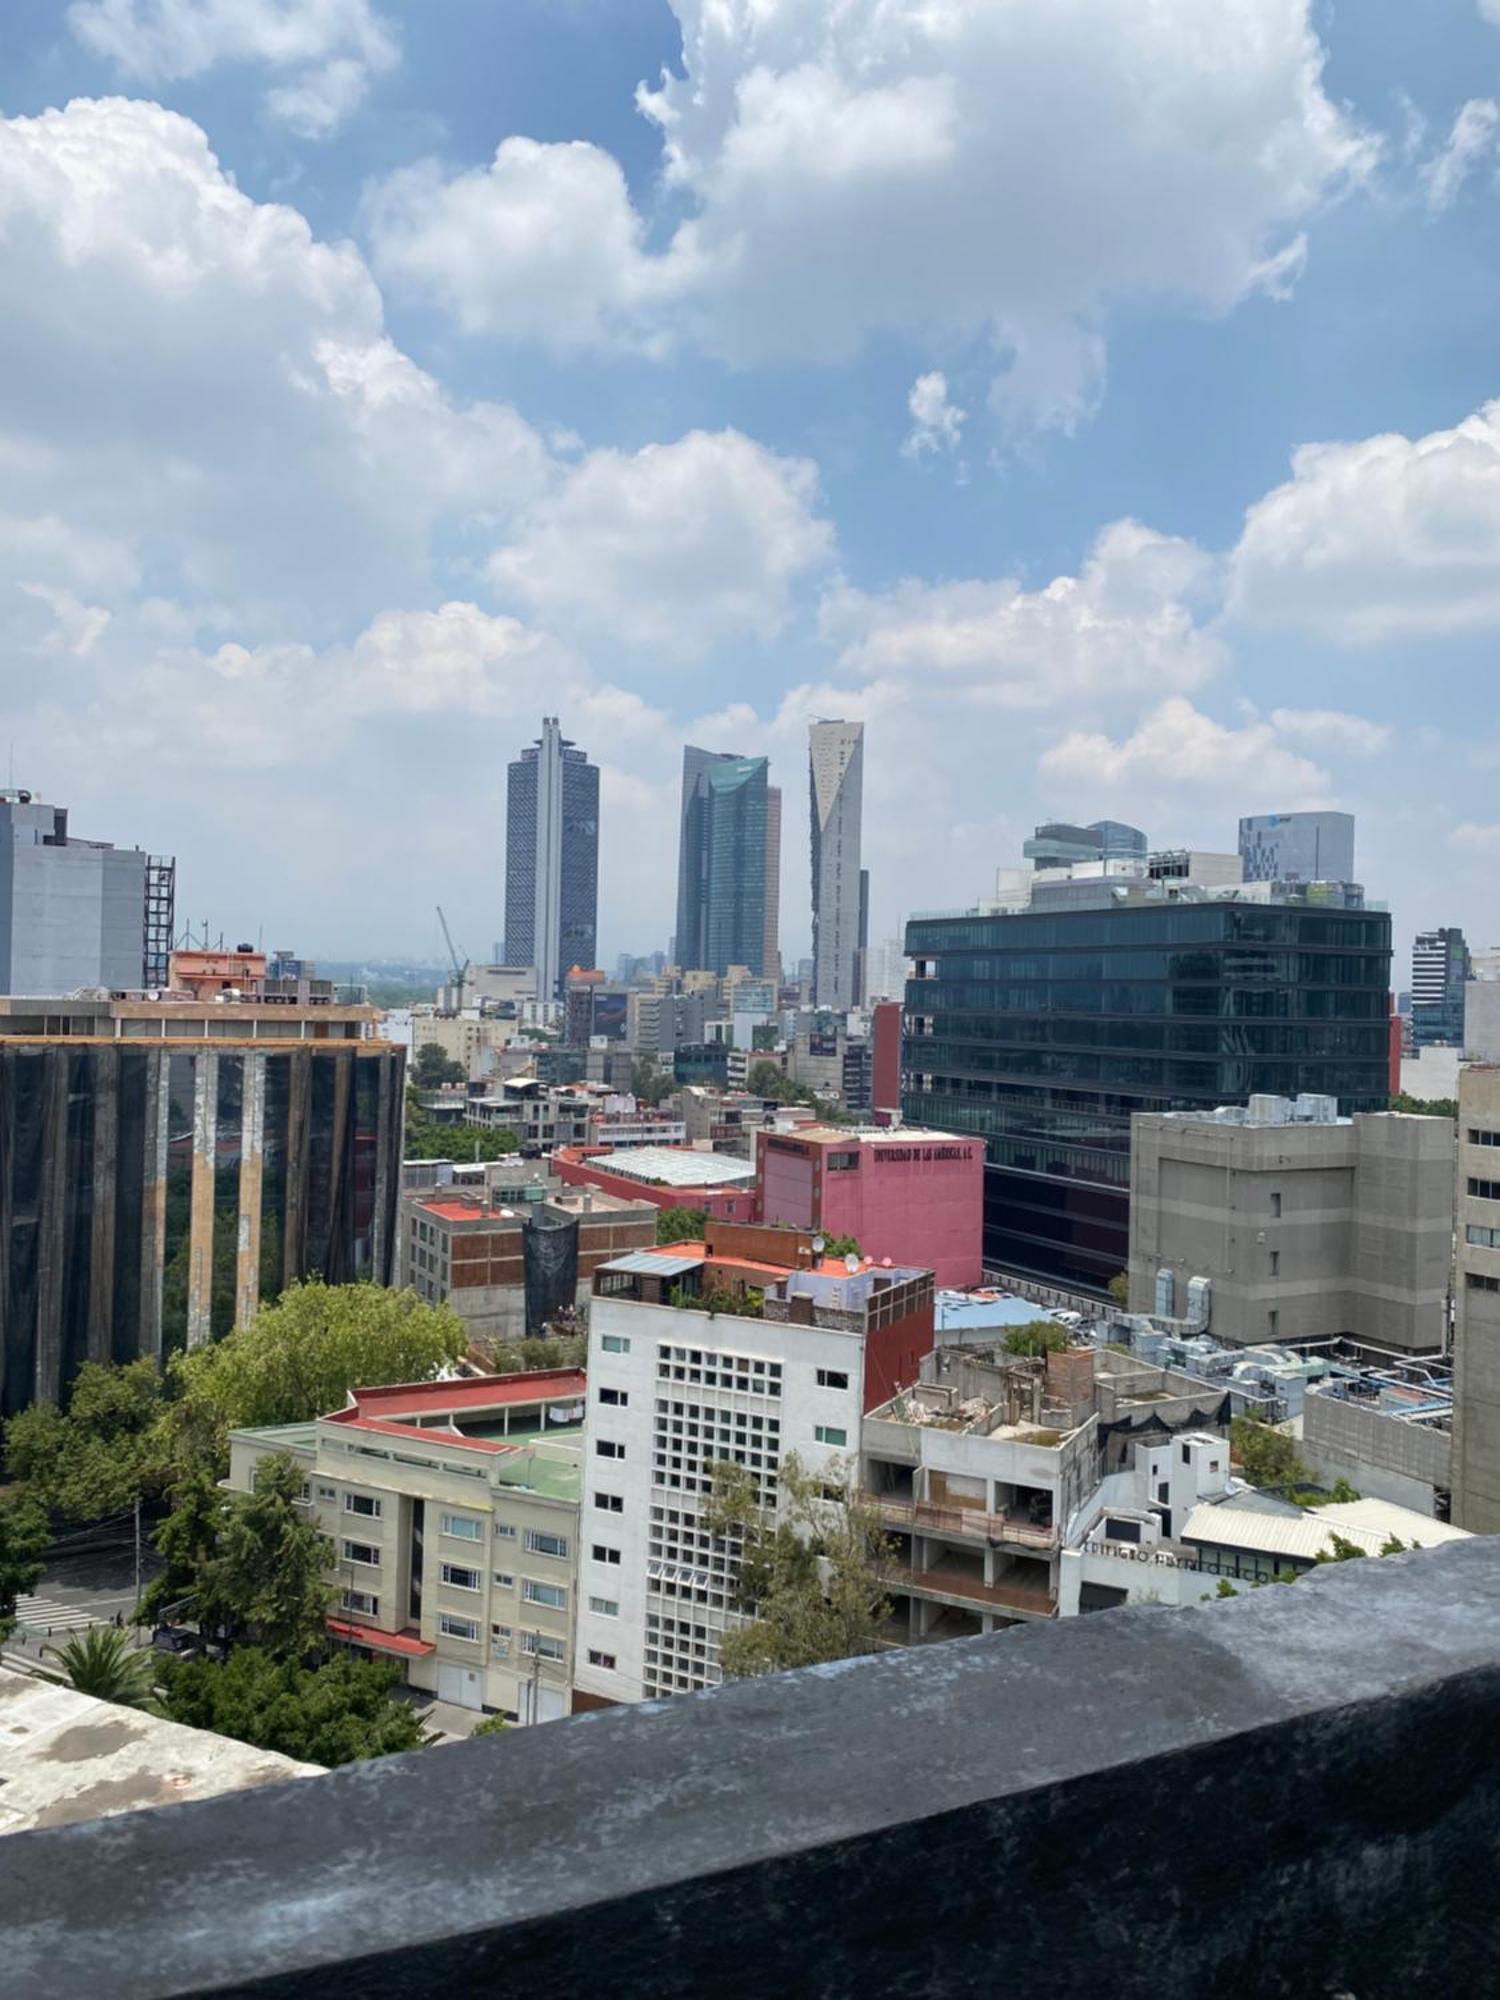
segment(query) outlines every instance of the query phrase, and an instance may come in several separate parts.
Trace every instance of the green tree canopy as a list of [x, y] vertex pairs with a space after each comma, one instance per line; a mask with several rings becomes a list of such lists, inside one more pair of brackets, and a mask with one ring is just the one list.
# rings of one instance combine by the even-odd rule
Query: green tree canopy
[[1400, 1091], [1390, 1098], [1389, 1107], [1392, 1111], [1409, 1114], [1447, 1118], [1456, 1122], [1458, 1114], [1457, 1100], [1449, 1098], [1437, 1099], [1422, 1099]]
[[1107, 1288], [1111, 1300], [1122, 1312], [1128, 1309], [1129, 1297], [1129, 1280], [1127, 1272], [1121, 1271], [1109, 1280]]
[[707, 1213], [704, 1209], [678, 1206], [659, 1209], [656, 1224], [656, 1242], [663, 1245], [684, 1241], [702, 1241], [707, 1222]]
[[843, 1258], [848, 1256], [863, 1257], [863, 1251], [857, 1238], [851, 1234], [837, 1234], [825, 1237], [823, 1254], [827, 1257]]
[[436, 1120], [419, 1105], [415, 1091], [407, 1089], [402, 1157], [409, 1160], [451, 1159], [465, 1163], [495, 1161], [518, 1152], [521, 1143], [517, 1133], [505, 1127], [479, 1127]]
[[763, 1507], [755, 1478], [746, 1468], [727, 1463], [715, 1466], [705, 1518], [711, 1532], [740, 1554], [737, 1604], [752, 1622], [724, 1636], [720, 1664], [727, 1678], [739, 1678], [871, 1653], [881, 1645], [881, 1627], [892, 1609], [885, 1589], [896, 1551], [882, 1530], [874, 1502], [851, 1482], [835, 1487], [805, 1470], [794, 1452], [780, 1466], [780, 1507]]
[[1252, 1486], [1297, 1488], [1309, 1483], [1311, 1474], [1298, 1455], [1294, 1439], [1283, 1431], [1248, 1417], [1234, 1418], [1231, 1427], [1231, 1443], [1244, 1471], [1245, 1478]]
[[164, 1711], [171, 1719], [326, 1768], [421, 1746], [425, 1740], [418, 1712], [392, 1695], [400, 1677], [396, 1667], [339, 1657], [312, 1671], [253, 1646], [237, 1648], [223, 1666], [211, 1661], [166, 1659], [160, 1664]]
[[328, 1576], [334, 1559], [333, 1543], [314, 1525], [302, 1503], [302, 1470], [285, 1454], [262, 1459], [256, 1470], [253, 1493], [234, 1496], [220, 1520], [214, 1543], [198, 1564], [194, 1588], [194, 1615], [201, 1627], [248, 1635], [274, 1658], [299, 1660], [327, 1645], [326, 1618], [334, 1590]]
[[314, 1280], [292, 1287], [251, 1322], [218, 1342], [174, 1357], [171, 1373], [177, 1397], [170, 1413], [174, 1436], [184, 1456], [223, 1472], [227, 1467], [227, 1431], [234, 1428], [306, 1422], [341, 1409], [354, 1388], [428, 1379], [465, 1352], [469, 1340], [463, 1321], [451, 1308], [369, 1283], [334, 1286]]
[[429, 1041], [421, 1045], [417, 1050], [411, 1066], [411, 1081], [420, 1089], [434, 1089], [450, 1085], [463, 1085], [468, 1079], [463, 1065], [446, 1054], [440, 1044]]
[[186, 1474], [175, 1489], [173, 1510], [155, 1528], [151, 1539], [166, 1561], [147, 1586], [137, 1616], [142, 1623], [170, 1618], [185, 1601], [195, 1599], [204, 1565], [217, 1552], [220, 1533], [232, 1502], [219, 1488], [211, 1472], [198, 1465]]
[[9, 1636], [16, 1626], [16, 1603], [19, 1595], [32, 1592], [44, 1571], [44, 1556], [51, 1539], [46, 1512], [35, 1500], [23, 1495], [0, 1499], [0, 1641]]
[[95, 1520], [130, 1509], [138, 1498], [153, 1499], [166, 1489], [173, 1472], [162, 1418], [165, 1405], [163, 1380], [153, 1359], [141, 1358], [125, 1365], [85, 1362], [75, 1379], [66, 1411], [50, 1403], [37, 1403], [13, 1417], [6, 1426], [6, 1453], [10, 1470], [42, 1506], [70, 1521]]
[[652, 1108], [659, 1106], [676, 1088], [676, 1079], [673, 1070], [661, 1070], [655, 1055], [648, 1051], [640, 1055], [632, 1065], [632, 1093], [643, 1103]]
[[47, 1649], [65, 1673], [70, 1686], [82, 1694], [117, 1705], [143, 1709], [155, 1709], [154, 1688], [158, 1668], [154, 1654], [136, 1649], [128, 1633], [109, 1626], [98, 1626], [76, 1636], [63, 1645]]
[[1045, 1317], [1040, 1317], [1008, 1330], [1003, 1340], [1004, 1352], [1014, 1356], [1039, 1356], [1064, 1350], [1073, 1344], [1074, 1337], [1068, 1329]]

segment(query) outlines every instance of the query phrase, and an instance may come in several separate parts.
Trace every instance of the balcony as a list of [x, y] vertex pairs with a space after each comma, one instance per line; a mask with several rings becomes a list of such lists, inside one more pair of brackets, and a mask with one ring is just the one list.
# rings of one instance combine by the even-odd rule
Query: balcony
[[222, 1797], [0, 1839], [6, 2000], [145, 2000], [250, 1993], [286, 2000], [351, 2000], [376, 1992], [416, 2000], [504, 1991], [519, 1975], [538, 2000], [608, 1988], [616, 2000], [782, 2000], [788, 1995], [908, 1993], [953, 2000], [998, 1989], [1045, 2000], [1107, 1990], [1112, 2000], [1283, 2000], [1290, 1995], [1426, 2000], [1495, 1993], [1499, 1943], [1500, 1540], [1483, 1537], [1418, 1554], [1330, 1566], [1298, 1584], [1180, 1611], [1125, 1609], [727, 1687], [692, 1699], [614, 1710]]
[[1004, 1544], [1048, 1554], [1057, 1548], [1060, 1535], [1055, 1527], [1039, 1526], [1017, 1515], [988, 1513], [975, 1509], [880, 1497], [875, 1501], [881, 1518], [888, 1526], [967, 1541]]
[[1045, 1574], [1035, 1580], [1012, 1573], [992, 1585], [962, 1565], [944, 1562], [928, 1569], [909, 1573], [896, 1579], [893, 1587], [939, 1601], [1013, 1617], [1030, 1618], [1055, 1618], [1058, 1600]]

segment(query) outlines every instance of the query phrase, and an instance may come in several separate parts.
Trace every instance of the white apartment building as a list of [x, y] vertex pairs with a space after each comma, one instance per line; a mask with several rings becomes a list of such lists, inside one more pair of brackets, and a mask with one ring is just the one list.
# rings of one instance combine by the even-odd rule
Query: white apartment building
[[[742, 1621], [734, 1606], [735, 1558], [701, 1523], [715, 1462], [731, 1461], [751, 1469], [768, 1504], [776, 1499], [780, 1465], [793, 1452], [807, 1469], [842, 1483], [858, 1450], [862, 1412], [900, 1382], [914, 1380], [932, 1341], [933, 1284], [930, 1273], [829, 1260], [815, 1265], [810, 1239], [795, 1232], [710, 1224], [710, 1243], [632, 1252], [599, 1268], [591, 1306], [575, 1687], [586, 1704], [629, 1702], [718, 1684], [721, 1635]], [[806, 1258], [800, 1268], [771, 1260]]]
[[463, 1708], [498, 1713], [516, 1724], [550, 1720], [570, 1712], [582, 1452], [579, 1430], [585, 1378], [573, 1369], [499, 1377], [420, 1383], [356, 1391], [350, 1407], [312, 1423], [231, 1432], [230, 1491], [250, 1492], [260, 1460], [285, 1452], [304, 1470], [306, 1505], [331, 1545], [331, 1575], [337, 1586], [328, 1631], [358, 1654], [396, 1662], [411, 1686]]

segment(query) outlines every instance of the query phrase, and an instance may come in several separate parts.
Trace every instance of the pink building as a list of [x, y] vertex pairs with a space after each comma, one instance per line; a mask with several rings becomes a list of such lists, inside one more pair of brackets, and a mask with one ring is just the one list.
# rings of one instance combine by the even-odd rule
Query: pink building
[[912, 1128], [879, 1129], [815, 1126], [790, 1134], [762, 1132], [757, 1137], [758, 1220], [821, 1232], [825, 1237], [852, 1235], [869, 1258], [933, 1270], [939, 1287], [964, 1287], [982, 1282], [983, 1140]]

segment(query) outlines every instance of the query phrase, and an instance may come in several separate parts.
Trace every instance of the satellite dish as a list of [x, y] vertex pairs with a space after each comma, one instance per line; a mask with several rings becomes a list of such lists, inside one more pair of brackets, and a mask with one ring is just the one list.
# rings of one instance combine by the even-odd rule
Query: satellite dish
[[812, 1247], [815, 1253], [820, 1256], [823, 1254], [825, 1247], [825, 1237], [820, 1233], [815, 1235], [812, 1240]]
[[859, 1271], [861, 1260], [855, 1253], [851, 1252], [846, 1254], [844, 1261], [846, 1271], [852, 1275]]

